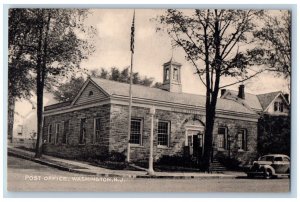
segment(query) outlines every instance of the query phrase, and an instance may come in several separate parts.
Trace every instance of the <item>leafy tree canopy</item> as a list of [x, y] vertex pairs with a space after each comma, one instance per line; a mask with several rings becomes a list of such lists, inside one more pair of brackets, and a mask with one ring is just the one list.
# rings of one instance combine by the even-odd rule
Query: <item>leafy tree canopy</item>
[[288, 11], [278, 11], [277, 15], [271, 15], [270, 13], [266, 13], [264, 19], [264, 25], [262, 29], [254, 32], [254, 36], [260, 39], [261, 51], [265, 52], [265, 56], [262, 58], [265, 65], [268, 66], [267, 70], [275, 72], [279, 75], [283, 75], [286, 79], [291, 77], [291, 13]]
[[[65, 83], [58, 86], [56, 90], [53, 90], [54, 98], [61, 102], [73, 100], [76, 96], [80, 89], [84, 83], [84, 78], [82, 77], [72, 77], [69, 81]], [[92, 77], [106, 79], [120, 82], [125, 83], [130, 83], [130, 76], [129, 67], [122, 69], [124, 70], [119, 70], [118, 68], [114, 67], [113, 67], [108, 71], [104, 68], [99, 69], [101, 70], [94, 69], [90, 71], [89, 75]], [[152, 84], [154, 80], [152, 77], [142, 76], [140, 76], [138, 72], [134, 72], [133, 75], [133, 84], [137, 84], [146, 86], [150, 87]]]

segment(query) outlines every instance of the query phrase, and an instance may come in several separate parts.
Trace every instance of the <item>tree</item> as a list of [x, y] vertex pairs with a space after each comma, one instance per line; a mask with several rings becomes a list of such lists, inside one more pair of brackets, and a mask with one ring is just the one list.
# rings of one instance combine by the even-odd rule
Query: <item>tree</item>
[[151, 87], [162, 89], [163, 84], [161, 82], [157, 82]]
[[31, 28], [27, 26], [23, 23], [24, 19], [24, 12], [16, 12], [16, 10], [11, 9], [9, 12], [9, 43], [8, 76], [8, 135], [8, 139], [11, 143], [13, 140], [13, 130], [15, 110], [15, 102], [19, 99], [23, 98], [27, 99], [31, 97], [31, 90], [33, 89], [34, 83], [33, 77], [30, 74], [30, 68], [33, 64], [26, 60], [26, 54], [23, 50], [26, 48], [22, 45], [29, 39], [28, 35]]
[[[84, 83], [84, 78], [82, 77], [72, 77], [71, 80], [65, 83], [60, 85], [56, 90], [53, 90], [53, 92], [55, 99], [61, 102], [70, 101], [74, 99], [78, 93], [80, 89]], [[128, 83], [130, 82], [130, 78], [129, 69], [128, 67], [120, 71], [117, 67], [111, 67], [110, 72], [101, 67], [100, 72], [96, 69], [91, 70], [89, 74], [92, 77], [106, 79], [120, 82], [124, 83]], [[134, 75], [133, 83], [136, 84], [147, 86], [151, 86], [153, 82], [153, 78], [144, 77], [140, 78], [139, 73], [136, 72], [132, 75]]]
[[260, 119], [258, 123], [258, 152], [260, 156], [268, 154], [275, 153], [285, 154], [289, 156], [290, 156], [290, 148], [291, 143], [290, 141], [291, 133], [290, 129], [291, 123], [290, 114], [287, 116], [274, 116], [266, 114], [265, 114], [260, 117]]
[[[212, 10], [188, 10], [182, 11], [173, 9], [169, 9], [162, 15], [157, 18], [160, 24], [158, 30], [166, 31], [176, 46], [182, 48], [186, 54], [186, 58], [194, 67], [202, 83], [206, 88], [206, 110], [204, 154], [203, 159], [206, 170], [209, 170], [212, 158], [213, 142], [213, 130], [216, 111], [216, 106], [218, 94], [220, 89], [242, 82], [251, 78], [262, 72], [262, 70], [257, 71], [249, 68], [257, 63], [263, 55], [263, 51], [256, 48], [253, 33], [257, 28], [256, 21], [263, 13], [263, 11], [257, 10], [220, 10], [216, 9]], [[221, 85], [222, 78], [225, 77], [234, 77], [239, 81], [228, 84]]]
[[[35, 78], [37, 101], [37, 133], [36, 158], [41, 157], [42, 153], [42, 137], [43, 115], [43, 97], [44, 89], [51, 77], [65, 76], [68, 72], [72, 72], [79, 68], [79, 63], [89, 55], [93, 50], [92, 41], [86, 39], [94, 34], [84, 27], [84, 19], [87, 15], [87, 10], [73, 9], [11, 9], [17, 13], [22, 13], [22, 15], [25, 20], [18, 24], [20, 30], [25, 27], [30, 27], [30, 28], [27, 34], [28, 38], [22, 45], [22, 51], [25, 55], [26, 61], [33, 65], [26, 68], [31, 68]], [[86, 33], [85, 37], [79, 38], [77, 33], [81, 32]], [[22, 85], [27, 85], [26, 83]]]
[[290, 11], [277, 11], [280, 12], [276, 15], [271, 15], [270, 13], [266, 13], [265, 16], [264, 25], [262, 29], [255, 32], [254, 36], [261, 40], [260, 41], [261, 47], [265, 47], [261, 50], [265, 52], [264, 64], [268, 66], [267, 70], [278, 73], [278, 75], [282, 75], [289, 80], [291, 76], [291, 15]]
[[60, 102], [72, 101], [75, 98], [83, 84], [84, 84], [84, 78], [82, 77], [72, 77], [70, 80], [70, 81], [60, 85], [56, 90], [53, 90], [53, 92], [54, 98]]

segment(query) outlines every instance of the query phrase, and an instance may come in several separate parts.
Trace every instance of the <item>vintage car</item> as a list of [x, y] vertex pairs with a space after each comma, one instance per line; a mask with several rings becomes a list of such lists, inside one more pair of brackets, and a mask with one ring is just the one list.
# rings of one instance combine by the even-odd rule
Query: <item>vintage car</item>
[[287, 155], [277, 154], [268, 154], [270, 155], [265, 155], [261, 157], [256, 161], [254, 161], [252, 166], [246, 171], [248, 178], [252, 178], [256, 176], [261, 176], [267, 179], [275, 177], [283, 176], [287, 176], [290, 177], [290, 159]]

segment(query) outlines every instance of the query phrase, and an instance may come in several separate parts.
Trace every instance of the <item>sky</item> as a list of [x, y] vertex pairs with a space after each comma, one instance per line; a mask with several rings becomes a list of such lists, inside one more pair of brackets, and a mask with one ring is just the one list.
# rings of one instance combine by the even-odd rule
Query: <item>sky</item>
[[[156, 32], [157, 23], [154, 19], [165, 11], [158, 9], [136, 9], [135, 28], [135, 50], [133, 66], [134, 71], [138, 72], [142, 75], [155, 78], [155, 82], [162, 82], [162, 64], [170, 60], [172, 56], [178, 62], [182, 64], [182, 84], [183, 92], [198, 94], [205, 94], [205, 88], [195, 73], [195, 69], [190, 63], [186, 61], [184, 52], [179, 48], [172, 49], [170, 37], [165, 33]], [[94, 26], [97, 30], [97, 34], [95, 38], [95, 44], [96, 50], [86, 61], [82, 62], [81, 66], [88, 69], [100, 68], [101, 67], [108, 68], [115, 66], [121, 69], [130, 65], [130, 31], [133, 14], [133, 10], [129, 9], [94, 9], [91, 13], [87, 20], [87, 25]], [[280, 90], [286, 92], [288, 91], [286, 79], [276, 77], [271, 73], [265, 73], [244, 83], [246, 92], [257, 94], [265, 93]], [[238, 81], [234, 78], [226, 78], [226, 82], [221, 83], [226, 84]], [[234, 90], [238, 90], [238, 84], [228, 88]]]
[[[170, 37], [164, 32], [156, 32], [157, 23], [154, 19], [159, 15], [163, 14], [164, 10], [158, 9], [136, 9], [135, 14], [135, 52], [133, 60], [133, 72], [139, 72], [140, 75], [154, 78], [156, 82], [162, 82], [163, 69], [162, 64], [170, 60], [172, 56], [174, 60], [182, 64], [182, 69], [181, 76], [183, 92], [197, 94], [205, 95], [205, 88], [195, 73], [195, 69], [190, 63], [186, 61], [184, 52], [178, 48], [172, 49]], [[122, 69], [129, 66], [131, 57], [130, 46], [131, 27], [133, 15], [133, 9], [93, 9], [90, 13], [85, 22], [86, 26], [93, 26], [97, 31], [94, 40], [95, 52], [86, 60], [81, 63], [81, 68], [85, 68], [90, 70], [103, 67], [107, 69], [114, 66]], [[276, 91], [288, 92], [287, 83], [286, 79], [275, 77], [270, 73], [265, 73], [245, 82], [245, 91], [249, 93], [258, 94], [266, 93]], [[24, 107], [24, 101], [16, 104], [16, 110], [25, 117], [32, 109], [32, 105], [27, 103], [29, 107]], [[222, 85], [238, 81], [234, 78], [225, 78], [225, 82], [221, 82]], [[53, 104], [54, 100], [46, 97], [45, 105]], [[237, 90], [239, 84], [227, 88], [233, 90]], [[37, 98], [34, 97], [32, 99], [34, 103]]]

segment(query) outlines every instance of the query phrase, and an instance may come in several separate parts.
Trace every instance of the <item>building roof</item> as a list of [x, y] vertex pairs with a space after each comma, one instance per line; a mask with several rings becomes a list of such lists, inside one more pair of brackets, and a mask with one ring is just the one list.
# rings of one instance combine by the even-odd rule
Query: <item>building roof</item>
[[[132, 97], [135, 98], [164, 102], [168, 103], [181, 104], [199, 107], [205, 107], [206, 100], [206, 96], [193, 94], [183, 93], [175, 93], [160, 89], [148, 87], [140, 85], [132, 85]], [[129, 97], [129, 84], [113, 81], [102, 79], [94, 78], [90, 79], [95, 82], [100, 88], [110, 95], [124, 96]], [[216, 109], [241, 113], [252, 114], [256, 113], [241, 104], [236, 102], [232, 100], [218, 98]]]
[[163, 64], [163, 66], [171, 64], [178, 66], [182, 66], [181, 63], [178, 62], [174, 60], [173, 55], [170, 60], [167, 62]]
[[[249, 93], [245, 93], [245, 99], [243, 99], [246, 104], [251, 108], [254, 110], [259, 111], [263, 110], [262, 109], [262, 107], [258, 98], [257, 95], [256, 95]], [[233, 99], [234, 100], [240, 99], [240, 100], [242, 99], [238, 98], [238, 91], [230, 90], [226, 90], [226, 93], [220, 98], [224, 98], [228, 99], [228, 97]]]
[[279, 94], [283, 93], [281, 91], [277, 91], [275, 92], [274, 92], [262, 94], [257, 95], [257, 97], [259, 100], [263, 110], [265, 110], [270, 104], [278, 95]]

